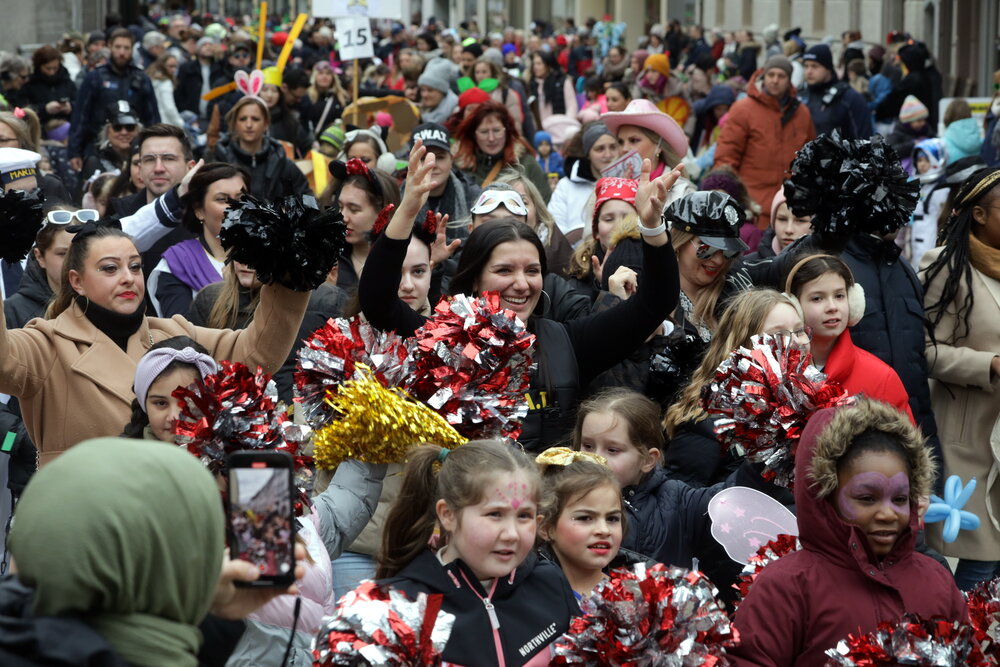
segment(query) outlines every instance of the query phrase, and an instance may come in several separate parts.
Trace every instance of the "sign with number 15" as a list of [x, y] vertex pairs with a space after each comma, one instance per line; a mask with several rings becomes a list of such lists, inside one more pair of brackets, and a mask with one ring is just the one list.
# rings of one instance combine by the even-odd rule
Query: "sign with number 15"
[[337, 45], [340, 58], [344, 61], [374, 57], [374, 51], [369, 19], [361, 16], [339, 17], [335, 19]]

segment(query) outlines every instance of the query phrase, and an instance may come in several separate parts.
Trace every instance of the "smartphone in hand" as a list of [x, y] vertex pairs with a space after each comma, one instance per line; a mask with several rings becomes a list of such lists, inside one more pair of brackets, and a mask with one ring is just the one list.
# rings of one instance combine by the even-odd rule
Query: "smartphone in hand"
[[293, 459], [284, 452], [242, 451], [231, 454], [227, 460], [229, 474], [227, 536], [231, 557], [249, 562], [260, 570], [261, 576], [253, 582], [236, 582], [237, 586], [256, 587], [286, 587], [294, 583], [295, 558], [294, 549], [296, 522], [294, 510]]

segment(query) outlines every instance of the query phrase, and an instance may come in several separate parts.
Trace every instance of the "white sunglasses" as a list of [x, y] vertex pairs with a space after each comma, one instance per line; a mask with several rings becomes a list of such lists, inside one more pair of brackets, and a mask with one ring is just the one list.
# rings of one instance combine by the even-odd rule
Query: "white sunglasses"
[[75, 219], [82, 223], [100, 220], [100, 212], [94, 209], [81, 209], [77, 211], [56, 210], [50, 211], [47, 215], [47, 222], [52, 224], [63, 225], [70, 224]]

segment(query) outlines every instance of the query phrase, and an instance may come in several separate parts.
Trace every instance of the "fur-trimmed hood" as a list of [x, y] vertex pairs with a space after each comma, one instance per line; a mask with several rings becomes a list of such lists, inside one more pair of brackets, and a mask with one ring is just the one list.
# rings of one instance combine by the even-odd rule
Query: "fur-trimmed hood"
[[[872, 399], [860, 398], [854, 406], [821, 410], [810, 419], [802, 435], [796, 456], [796, 478], [795, 495], [801, 540], [805, 548], [822, 553], [831, 559], [845, 565], [856, 563], [864, 566], [877, 560], [868, 552], [867, 541], [855, 528], [841, 519], [830, 499], [838, 488], [837, 463], [857, 436], [866, 430], [874, 428], [897, 437], [903, 442], [910, 468], [910, 515], [909, 530], [900, 538], [891, 555], [901, 557], [912, 553], [919, 524], [917, 504], [919, 498], [930, 494], [937, 469], [919, 429], [893, 406]], [[854, 545], [864, 545], [864, 552]]]

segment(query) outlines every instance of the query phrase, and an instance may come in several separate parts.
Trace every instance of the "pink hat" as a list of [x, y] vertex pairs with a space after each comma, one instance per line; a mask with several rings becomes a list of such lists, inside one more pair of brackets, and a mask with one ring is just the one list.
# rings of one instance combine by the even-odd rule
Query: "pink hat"
[[610, 131], [616, 135], [621, 126], [630, 125], [649, 130], [663, 138], [679, 159], [687, 155], [688, 145], [688, 140], [683, 130], [672, 117], [661, 111], [650, 101], [646, 99], [633, 99], [622, 112], [610, 112], [603, 115], [602, 119]]
[[770, 225], [773, 229], [778, 209], [782, 203], [786, 202], [783, 186], [775, 193], [771, 203], [770, 216]]

